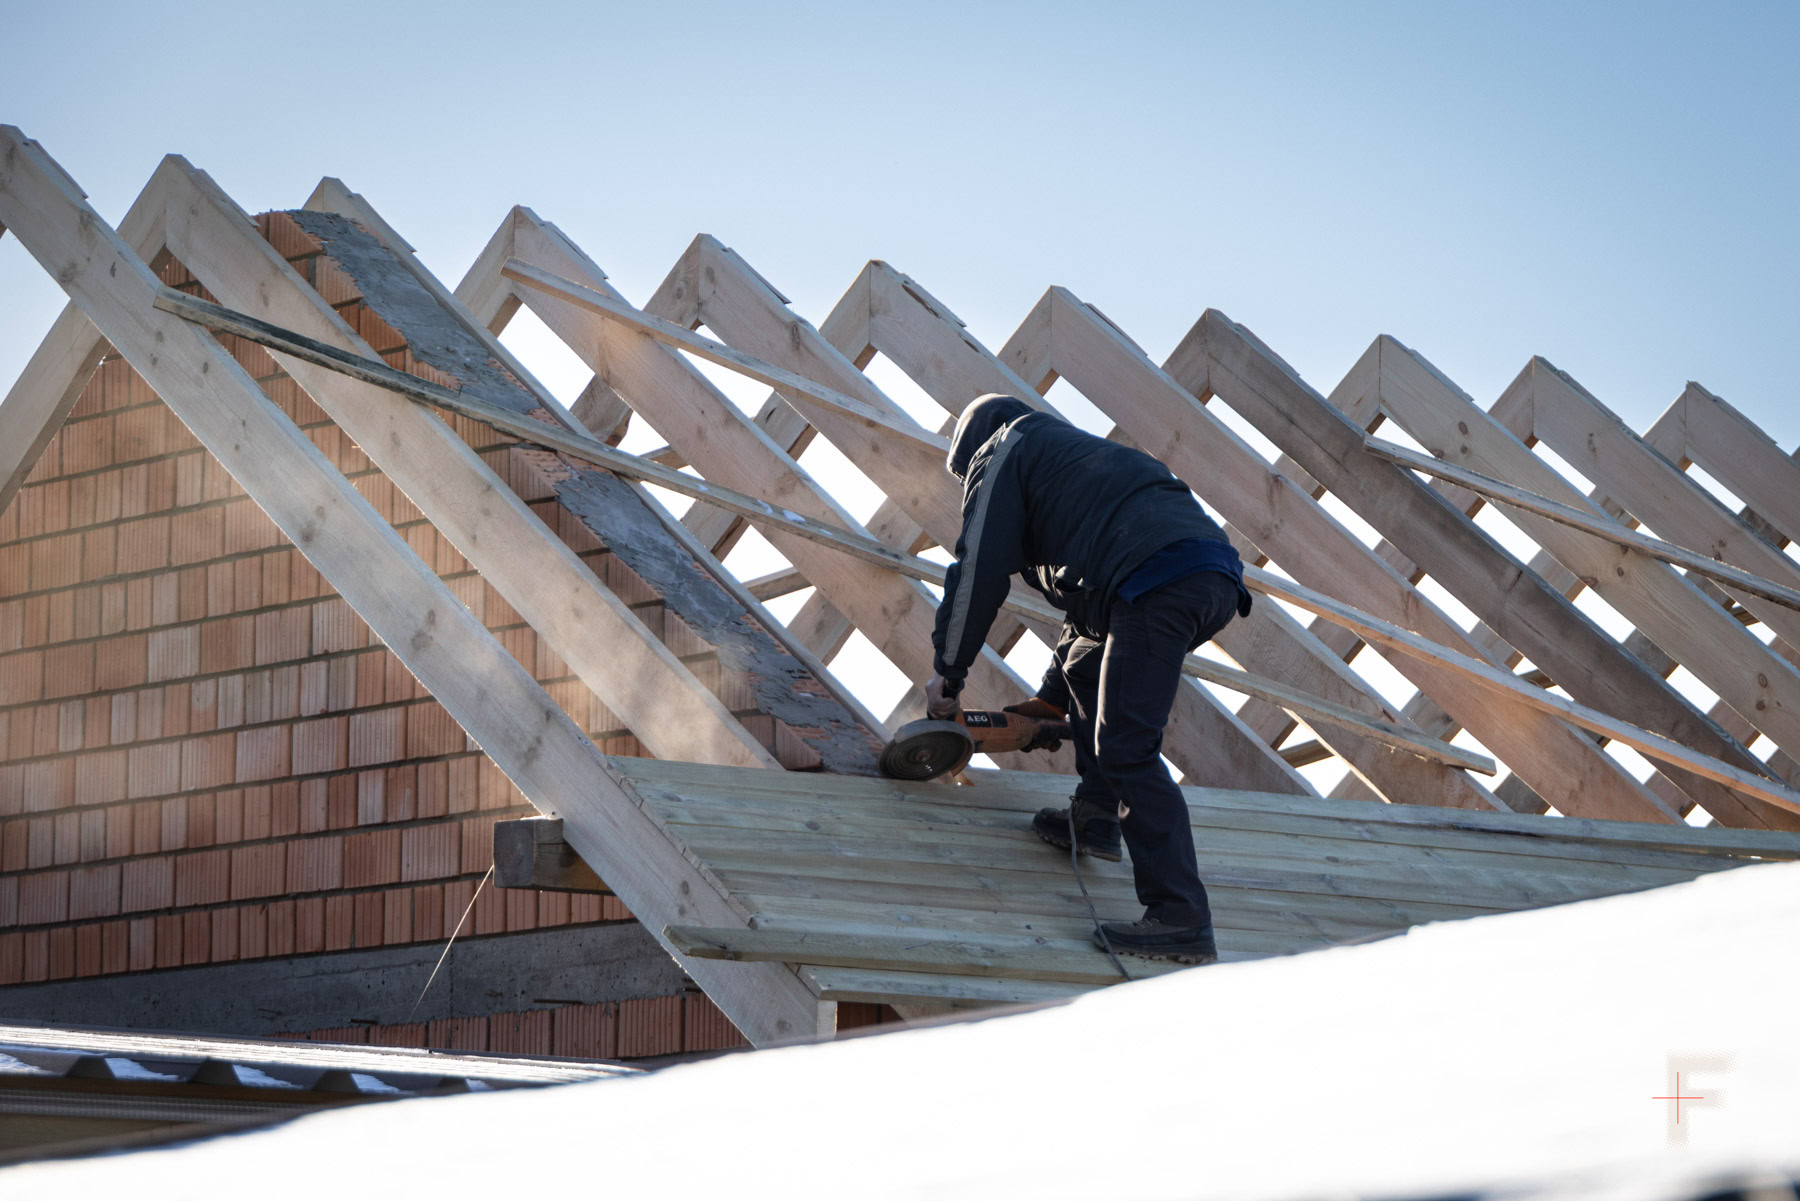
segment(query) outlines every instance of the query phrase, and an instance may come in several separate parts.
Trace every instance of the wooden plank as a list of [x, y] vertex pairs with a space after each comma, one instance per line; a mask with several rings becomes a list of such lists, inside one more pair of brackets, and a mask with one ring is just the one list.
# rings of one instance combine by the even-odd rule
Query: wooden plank
[[[283, 355], [281, 365], [566, 662], [572, 670], [657, 756], [779, 769], [779, 763], [574, 552], [568, 548], [447, 424], [368, 382]], [[252, 222], [205, 174], [171, 156], [157, 173], [170, 201], [169, 245], [184, 266], [225, 303], [253, 307], [259, 315], [351, 355], [373, 358], [371, 349], [257, 232]]]
[[1037, 1004], [1060, 1001], [1090, 991], [1090, 986], [1063, 982], [1031, 981], [909, 972], [873, 971], [858, 969], [807, 967], [802, 972], [821, 1000], [891, 1004], [948, 1002], [955, 1008]]
[[1398, 465], [1457, 484], [1501, 504], [1540, 516], [1730, 586], [1734, 590], [1758, 596], [1790, 609], [1800, 609], [1800, 592], [1680, 546], [1639, 532], [1612, 520], [1449, 462], [1370, 435], [1363, 444], [1368, 452]]
[[562, 819], [545, 817], [496, 821], [493, 830], [493, 866], [495, 887], [583, 893], [610, 893], [610, 889], [564, 839]]
[[[744, 962], [783, 962], [879, 970], [925, 970], [944, 974], [1101, 984], [1118, 981], [1121, 977], [1102, 951], [1026, 950], [965, 940], [884, 938], [818, 931], [738, 930], [673, 925], [665, 933], [670, 940], [693, 957]], [[1135, 961], [1130, 965], [1139, 978], [1179, 971], [1182, 966], [1164, 961]]]
[[[691, 866], [584, 735], [291, 421], [269, 401], [235, 359], [207, 334], [154, 308], [160, 285], [146, 266], [50, 163], [41, 148], [8, 125], [0, 128], [0, 221], [4, 221], [82, 310], [333, 586], [534, 803], [565, 818], [570, 840], [589, 862], [601, 866], [623, 901], [655, 923], [683, 919], [727, 926], [745, 920], [704, 872]], [[817, 1001], [794, 974], [778, 967], [748, 975], [695, 962], [688, 969], [747, 1036], [761, 1043], [809, 1032], [816, 1025]]]
[[[1445, 644], [1478, 653], [1465, 632], [1320, 507], [1308, 492], [1269, 465], [1195, 398], [1208, 393], [1208, 345], [1198, 325], [1164, 372], [1065, 289], [1050, 289], [1039, 305], [1049, 315], [1051, 358], [1026, 365], [1017, 335], [1002, 354], [1027, 376], [1058, 373], [1111, 415], [1145, 449], [1163, 460], [1255, 546], [1239, 546], [1249, 562], [1261, 547], [1298, 578], [1335, 592], [1366, 611], [1406, 624]], [[1390, 657], [1395, 669], [1454, 709], [1480, 740], [1514, 771], [1544, 786], [1565, 811], [1603, 816], [1675, 819], [1677, 815], [1590, 742], [1563, 726], [1473, 686], [1462, 674]], [[1226, 370], [1212, 364], [1213, 390], [1219, 390]], [[1242, 391], [1235, 382], [1224, 382], [1224, 390]]]
[[1677, 402], [1645, 435], [1645, 440], [1675, 464], [1691, 461], [1699, 464], [1790, 539], [1800, 537], [1800, 466], [1754, 423], [1723, 399], [1696, 383], [1690, 382]]

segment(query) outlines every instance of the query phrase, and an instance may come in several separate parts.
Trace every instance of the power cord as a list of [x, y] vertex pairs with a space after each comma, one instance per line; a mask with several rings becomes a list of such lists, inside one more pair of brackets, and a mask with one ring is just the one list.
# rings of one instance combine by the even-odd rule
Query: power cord
[[1072, 797], [1067, 813], [1068, 821], [1071, 867], [1094, 926], [1106, 953], [1113, 965], [1127, 982], [1133, 979], [1114, 951], [1087, 889], [1078, 865], [1078, 846], [1074, 818], [1075, 802]]

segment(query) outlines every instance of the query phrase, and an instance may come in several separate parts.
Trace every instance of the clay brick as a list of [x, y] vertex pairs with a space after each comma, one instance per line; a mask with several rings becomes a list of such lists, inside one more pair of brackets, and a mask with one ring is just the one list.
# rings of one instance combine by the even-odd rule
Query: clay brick
[[416, 817], [416, 782], [417, 774], [415, 765], [407, 764], [390, 767], [382, 774], [384, 797], [384, 820], [391, 823], [410, 822]]
[[158, 687], [142, 690], [133, 694], [137, 718], [136, 725], [138, 740], [145, 741], [163, 738], [166, 732], [163, 716], [163, 690]]
[[223, 525], [222, 530], [224, 554], [233, 555], [268, 549], [282, 544], [284, 540], [280, 530], [254, 501], [246, 498], [226, 505], [221, 509]]
[[173, 416], [162, 406], [150, 406], [121, 413], [112, 419], [113, 440], [111, 450], [113, 461], [119, 463], [158, 458], [169, 453], [174, 449], [169, 436]]
[[460, 821], [457, 826], [460, 832], [461, 854], [461, 871], [466, 872], [485, 872], [493, 863], [492, 832], [497, 816], [477, 816]]
[[286, 871], [290, 848], [279, 844], [263, 844], [253, 846], [233, 848], [230, 853], [230, 897], [233, 901], [279, 895], [288, 891]]
[[298, 942], [297, 913], [300, 903], [290, 900], [273, 902], [268, 906], [266, 922], [267, 940], [266, 954], [273, 957], [295, 954]]
[[666, 997], [633, 999], [620, 1003], [618, 1010], [617, 1054], [621, 1058], [647, 1057], [677, 1053], [682, 1049], [683, 996], [676, 995]]
[[344, 841], [343, 887], [358, 888], [396, 883], [401, 877], [401, 831], [388, 829], [371, 831], [347, 837]]
[[101, 589], [97, 586], [90, 586], [76, 589], [73, 594], [72, 623], [69, 636], [76, 639], [89, 640], [101, 635]]
[[[85, 649], [94, 660], [92, 686], [105, 690], [125, 689], [140, 686], [146, 682], [149, 668], [148, 639], [145, 634], [130, 634], [103, 640]], [[114, 738], [114, 743], [130, 739], [131, 734], [126, 739]]]
[[98, 633], [104, 636], [118, 633], [127, 629], [127, 586], [121, 583], [113, 582], [103, 584], [100, 591], [101, 614]]
[[213, 794], [214, 816], [214, 844], [236, 843], [243, 840], [243, 790], [232, 789]]
[[155, 966], [156, 936], [156, 923], [154, 918], [132, 919], [128, 924], [127, 970], [134, 971], [147, 970]]
[[488, 1050], [490, 1054], [503, 1053], [538, 1056], [551, 1055], [552, 1010], [540, 1009], [523, 1012], [496, 1014], [489, 1018]]
[[312, 653], [317, 655], [361, 648], [368, 644], [368, 629], [345, 601], [336, 597], [311, 605], [312, 639]]
[[239, 959], [239, 923], [235, 914], [228, 909], [209, 914], [211, 921], [211, 941], [209, 962], [229, 962]]
[[383, 893], [383, 914], [379, 942], [370, 945], [400, 945], [410, 942], [413, 920], [412, 905], [413, 895], [411, 889], [397, 889]]
[[[451, 1018], [434, 1020], [428, 1024], [427, 1046], [436, 1049], [472, 1052], [484, 1052], [488, 1050], [489, 1018]], [[5, 972], [4, 960], [0, 960], [0, 972]], [[0, 939], [0, 952], [4, 951], [4, 941]]]
[[379, 892], [358, 894], [353, 899], [353, 945], [359, 948], [377, 947], [383, 945], [386, 920], [384, 894]]
[[244, 720], [244, 682], [242, 676], [224, 676], [216, 681], [215, 703], [217, 728], [224, 729], [235, 727], [242, 724]]
[[480, 886], [474, 901], [474, 933], [482, 935], [501, 933], [507, 929], [506, 921], [507, 915], [505, 892], [509, 891], [487, 886]]
[[246, 724], [261, 724], [271, 720], [273, 711], [272, 696], [272, 672], [266, 670], [243, 674], [244, 695], [243, 720]]
[[[467, 935], [475, 932], [473, 901], [476, 896], [476, 881], [472, 880], [451, 881], [443, 886], [443, 930], [437, 937], [448, 939], [454, 935]], [[488, 890], [482, 889], [484, 896]]]
[[147, 645], [148, 657], [147, 682], [159, 682], [191, 676], [199, 671], [201, 626], [188, 626], [154, 631], [148, 635]]
[[77, 696], [93, 691], [95, 684], [95, 643], [55, 647], [44, 654], [44, 696], [48, 699]]
[[369, 1027], [369, 1041], [371, 1045], [377, 1045], [422, 1048], [426, 1047], [427, 1031], [427, 1024], [422, 1022]]
[[181, 789], [186, 790], [217, 787], [235, 780], [237, 735], [225, 733], [190, 739], [180, 744], [181, 756]]
[[300, 607], [272, 611], [260, 614], [255, 618], [255, 662], [259, 665], [290, 661], [308, 656], [312, 629], [312, 615], [309, 608]]
[[113, 453], [114, 432], [116, 417], [104, 416], [85, 420], [67, 422], [59, 432], [62, 449], [60, 473], [71, 475], [94, 471], [109, 466]]
[[316, 897], [296, 901], [294, 908], [294, 939], [293, 952], [298, 953], [313, 953], [326, 949], [325, 910], [325, 899]]
[[12, 705], [40, 700], [44, 693], [43, 668], [43, 653], [36, 651], [24, 651], [0, 658], [0, 704]]
[[505, 929], [510, 932], [526, 931], [536, 929], [538, 912], [537, 895], [534, 891], [523, 889], [497, 890], [505, 902]]
[[155, 929], [155, 968], [167, 968], [182, 966], [184, 962], [183, 947], [183, 917], [177, 914], [158, 916], [152, 919]]
[[466, 749], [466, 740], [462, 728], [437, 701], [428, 699], [405, 708], [406, 734], [405, 753], [408, 758], [422, 758], [459, 753]]
[[106, 828], [104, 858], [122, 858], [132, 854], [135, 806], [115, 805], [104, 810]]
[[342, 770], [346, 764], [348, 749], [348, 718], [335, 717], [297, 723], [291, 727], [293, 734], [291, 764], [294, 774], [301, 775]]
[[179, 907], [219, 904], [230, 896], [230, 853], [226, 848], [178, 856], [175, 861], [175, 904]]
[[242, 732], [237, 735], [236, 764], [236, 781], [243, 782], [265, 780], [288, 775], [290, 771], [290, 730], [284, 726], [271, 726]]
[[299, 716], [299, 684], [300, 670], [298, 664], [287, 664], [264, 673], [270, 681], [270, 698], [268, 720], [289, 721]]
[[241, 959], [262, 958], [268, 954], [268, 912], [265, 906], [253, 905], [239, 908], [236, 912], [238, 920], [238, 954]]
[[186, 680], [164, 686], [162, 693], [163, 729], [164, 736], [175, 737], [198, 731], [192, 731], [192, 684]]
[[106, 974], [119, 973], [127, 970], [129, 965], [129, 923], [122, 921], [106, 922], [100, 927], [101, 941], [101, 971]]
[[28, 825], [27, 844], [27, 868], [49, 867], [54, 861], [54, 820], [48, 817], [32, 818]]
[[[18, 933], [0, 935], [0, 986], [15, 984], [23, 980], [23, 936]], [[485, 1020], [482, 1025], [485, 1034]]]
[[173, 904], [174, 890], [173, 860], [166, 857], [130, 860], [121, 865], [121, 911], [127, 913], [166, 908]]
[[416, 817], [423, 819], [443, 817], [448, 813], [448, 763], [438, 762], [417, 765], [417, 790]]
[[381, 705], [387, 701], [386, 686], [387, 675], [384, 662], [387, 655], [386, 651], [356, 656], [354, 663], [355, 677], [355, 705], [360, 708]]
[[708, 1051], [749, 1047], [749, 1043], [719, 1008], [702, 993], [684, 994], [683, 1039], [684, 1051]]
[[71, 534], [42, 539], [31, 544], [31, 558], [30, 577], [32, 589], [40, 591], [68, 587], [81, 579], [81, 534]]
[[570, 894], [557, 892], [538, 892], [537, 897], [537, 927], [544, 928], [566, 925], [570, 922]]
[[37, 925], [68, 921], [69, 905], [69, 872], [40, 872], [22, 877], [19, 884], [18, 921], [20, 925]]
[[80, 827], [78, 857], [79, 862], [93, 862], [106, 858], [106, 811], [98, 809], [88, 809], [79, 814]]
[[97, 925], [87, 925], [75, 929], [75, 962], [74, 975], [84, 977], [102, 974], [103, 954], [102, 926]]
[[[265, 591], [265, 575], [273, 576], [270, 565], [280, 561], [277, 556], [243, 558], [214, 566], [222, 573], [229, 575], [230, 607], [220, 613], [233, 610], [245, 612], [259, 608], [268, 603], [284, 603], [287, 597], [267, 598]], [[225, 585], [220, 584], [221, 597], [225, 591]]]
[[386, 778], [382, 771], [364, 771], [356, 775], [356, 824], [361, 825], [379, 824], [388, 820], [385, 804]]
[[177, 570], [159, 573], [151, 577], [151, 622], [152, 626], [172, 624], [180, 619], [180, 574]]
[[201, 672], [208, 674], [241, 670], [253, 665], [255, 641], [254, 617], [239, 616], [221, 621], [208, 622], [202, 627], [201, 646]]
[[179, 595], [176, 621], [196, 623], [207, 616], [206, 578], [207, 570], [206, 566], [193, 566], [179, 572]]
[[79, 861], [79, 842], [80, 814], [71, 812], [58, 814], [54, 817], [54, 863], [60, 866]]
[[152, 516], [119, 524], [116, 552], [116, 570], [123, 575], [165, 568], [170, 565], [170, 519], [164, 516]]
[[443, 928], [446, 920], [444, 914], [444, 891], [442, 887], [434, 885], [412, 889], [412, 895], [413, 941], [435, 941], [449, 936]]
[[349, 720], [349, 766], [358, 767], [391, 762], [404, 756], [405, 714], [403, 709], [391, 708], [354, 714]]
[[269, 836], [279, 838], [290, 836], [300, 831], [300, 785], [295, 782], [284, 782], [271, 788]]
[[147, 801], [128, 807], [132, 815], [132, 845], [130, 853], [137, 855], [151, 854], [163, 849], [161, 839], [163, 819], [161, 802]]
[[37, 982], [47, 979], [49, 970], [48, 941], [49, 936], [47, 931], [27, 932], [24, 936], [24, 961], [23, 980], [27, 982]]
[[133, 747], [128, 753], [128, 796], [134, 799], [156, 796], [176, 791], [180, 787], [181, 764], [181, 748], [177, 743]]
[[0, 928], [9, 928], [19, 924], [18, 908], [19, 904], [19, 877], [0, 877]]
[[298, 893], [326, 891], [342, 887], [344, 872], [344, 840], [341, 835], [297, 840], [287, 844], [287, 887], [289, 892]]
[[344, 829], [355, 825], [357, 821], [358, 801], [355, 775], [338, 775], [330, 778], [327, 783], [327, 827], [334, 829]]
[[112, 917], [121, 914], [121, 888], [122, 868], [118, 863], [77, 869], [69, 873], [69, 921], [82, 921], [97, 917]]
[[75, 973], [75, 947], [74, 932], [72, 928], [65, 927], [48, 932], [48, 953], [47, 978], [54, 980], [71, 978]]
[[186, 797], [175, 797], [161, 802], [161, 845], [164, 850], [179, 850], [194, 845], [189, 839], [189, 818], [193, 808]]
[[324, 898], [324, 949], [332, 951], [350, 949], [355, 943], [355, 898], [347, 895], [338, 895]]

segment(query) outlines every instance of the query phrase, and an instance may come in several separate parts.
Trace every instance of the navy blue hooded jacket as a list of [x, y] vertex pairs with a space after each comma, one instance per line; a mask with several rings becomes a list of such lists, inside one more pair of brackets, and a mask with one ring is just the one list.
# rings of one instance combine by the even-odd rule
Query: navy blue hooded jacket
[[958, 418], [947, 466], [964, 483], [963, 524], [934, 629], [935, 671], [949, 681], [960, 681], [974, 661], [1009, 589], [1009, 577], [1018, 572], [1066, 616], [1066, 630], [1097, 640], [1105, 638], [1113, 595], [1134, 570], [1158, 550], [1187, 539], [1225, 540], [1225, 535], [1189, 491], [1157, 458], [1089, 434], [1051, 414], [1038, 412], [1012, 396], [988, 395], [973, 402]]

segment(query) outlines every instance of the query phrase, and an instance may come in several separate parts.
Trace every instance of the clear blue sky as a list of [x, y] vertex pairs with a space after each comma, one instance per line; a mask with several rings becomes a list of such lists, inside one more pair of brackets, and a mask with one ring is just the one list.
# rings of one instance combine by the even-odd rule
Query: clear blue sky
[[[8, 63], [0, 82], [0, 117], [37, 137], [116, 220], [165, 152], [185, 153], [251, 210], [298, 205], [325, 173], [365, 193], [448, 281], [456, 280], [511, 204], [523, 201], [571, 232], [632, 298], [645, 298], [696, 231], [723, 237], [817, 321], [870, 257], [884, 257], [920, 279], [996, 348], [1050, 283], [1073, 287], [1160, 358], [1207, 305], [1247, 323], [1324, 390], [1380, 331], [1414, 344], [1486, 404], [1533, 353], [1545, 353], [1641, 429], [1693, 378], [1731, 399], [1791, 449], [1798, 440], [1799, 303], [1800, 4], [1771, 4], [713, 4], [3, 4]], [[0, 242], [0, 385], [10, 385], [62, 302], [54, 286], [10, 237]]]

